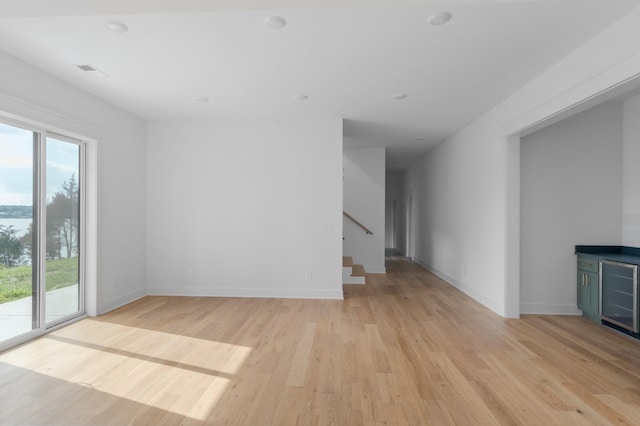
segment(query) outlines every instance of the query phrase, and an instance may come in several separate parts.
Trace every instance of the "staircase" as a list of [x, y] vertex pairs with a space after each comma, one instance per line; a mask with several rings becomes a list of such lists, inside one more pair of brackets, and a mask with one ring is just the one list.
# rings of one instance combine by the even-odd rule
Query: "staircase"
[[350, 257], [343, 257], [343, 270], [342, 275], [344, 284], [365, 284], [365, 279], [366, 275], [363, 265], [353, 264], [353, 259]]

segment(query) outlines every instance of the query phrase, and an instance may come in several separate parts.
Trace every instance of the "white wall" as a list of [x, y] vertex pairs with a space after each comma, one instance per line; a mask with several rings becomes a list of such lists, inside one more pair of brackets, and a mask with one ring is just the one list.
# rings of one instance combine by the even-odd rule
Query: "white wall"
[[413, 164], [407, 174], [405, 204], [412, 193], [418, 219], [415, 224], [416, 260], [430, 267], [450, 282], [494, 311], [505, 316], [517, 316], [519, 312], [519, 236], [519, 212], [512, 200], [519, 198], [519, 185], [510, 188], [507, 176], [516, 173], [519, 177], [519, 156], [508, 155], [508, 136], [520, 133], [542, 121], [640, 74], [640, 12], [638, 8], [522, 88], [510, 97], [432, 150], [421, 160]]
[[0, 67], [2, 74], [0, 81], [0, 111], [43, 123], [49, 127], [95, 140], [89, 148], [97, 153], [97, 242], [97, 313], [101, 313], [145, 295], [145, 242], [146, 238], [145, 171], [146, 165], [145, 126], [142, 120], [109, 104], [7, 54], [0, 52]]
[[396, 249], [398, 248], [398, 223], [400, 219], [399, 216], [399, 206], [401, 203], [401, 178], [402, 172], [387, 170], [385, 180], [385, 248]]
[[479, 142], [466, 145], [456, 139], [438, 146], [422, 159], [412, 165], [406, 174], [407, 197], [413, 197], [410, 223], [406, 224], [411, 228], [413, 241], [407, 241], [413, 248], [413, 258], [451, 283], [458, 286], [486, 304], [493, 304], [483, 299], [483, 294], [490, 293], [491, 287], [501, 277], [495, 263], [495, 248], [500, 246], [500, 235], [492, 231], [501, 226], [502, 214], [497, 184], [500, 173], [494, 158], [486, 158], [489, 148]]
[[640, 247], [640, 94], [624, 102], [624, 139], [623, 172], [622, 244], [627, 246]]
[[619, 245], [622, 226], [622, 130], [623, 104], [619, 102], [603, 104], [552, 125], [521, 139], [521, 273], [521, 313], [577, 314], [575, 245]]
[[342, 217], [342, 123], [341, 119], [329, 119], [264, 121], [153, 121], [148, 126], [148, 185], [147, 272], [150, 294], [180, 295], [320, 298], [342, 298], [341, 257]]
[[373, 234], [368, 234], [361, 228], [348, 218], [343, 217], [343, 255], [351, 256], [356, 264], [362, 264], [368, 273], [382, 273], [386, 271], [385, 262], [385, 147], [376, 148], [352, 148], [344, 149], [344, 188], [343, 203], [345, 211], [373, 232]]

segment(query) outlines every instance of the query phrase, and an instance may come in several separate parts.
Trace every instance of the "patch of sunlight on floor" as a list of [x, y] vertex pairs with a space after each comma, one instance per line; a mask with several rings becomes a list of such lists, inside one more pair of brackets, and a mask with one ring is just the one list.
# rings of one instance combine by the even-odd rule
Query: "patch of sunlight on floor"
[[251, 348], [242, 346], [92, 320], [86, 320], [47, 335], [24, 346], [0, 355], [0, 361], [61, 380], [87, 387], [119, 397], [199, 420], [204, 420], [209, 416], [234, 375], [241, 367], [251, 352]]
[[158, 357], [165, 361], [173, 361], [185, 365], [230, 374], [235, 374], [251, 352], [251, 348], [247, 347], [181, 335], [92, 320], [87, 320], [77, 324], [77, 327], [67, 327], [49, 335], [53, 338], [78, 340], [78, 344], [106, 348], [113, 352], [122, 351], [134, 353], [138, 356]]

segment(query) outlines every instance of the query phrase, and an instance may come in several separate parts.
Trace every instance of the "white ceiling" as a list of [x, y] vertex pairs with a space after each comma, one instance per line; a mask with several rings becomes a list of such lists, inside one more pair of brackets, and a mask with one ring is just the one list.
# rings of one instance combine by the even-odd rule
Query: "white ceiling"
[[[345, 146], [386, 146], [388, 168], [401, 168], [493, 106], [637, 6], [637, 0], [558, 0], [550, 1], [502, 0], [486, 1], [322, 0], [93, 0], [0, 0], [0, 49], [11, 54], [143, 118], [148, 119], [185, 118], [214, 118], [219, 119], [293, 117], [312, 115], [345, 117]], [[453, 20], [443, 27], [428, 26], [427, 15], [444, 9], [453, 13]], [[288, 22], [283, 30], [269, 30], [262, 25], [265, 16], [282, 15]], [[113, 19], [130, 26], [125, 34], [111, 33], [104, 24]], [[109, 76], [100, 79], [76, 69], [78, 64], [90, 64]], [[390, 96], [401, 93], [409, 94], [405, 100], [397, 101]], [[308, 94], [306, 102], [293, 99], [296, 94]], [[208, 103], [196, 102], [198, 97], [210, 97]]]

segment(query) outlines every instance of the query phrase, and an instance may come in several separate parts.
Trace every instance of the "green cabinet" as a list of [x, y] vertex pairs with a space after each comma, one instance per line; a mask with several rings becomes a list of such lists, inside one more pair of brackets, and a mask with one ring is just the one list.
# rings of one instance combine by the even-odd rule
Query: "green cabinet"
[[578, 308], [582, 310], [584, 316], [596, 321], [600, 321], [599, 314], [599, 260], [596, 258], [579, 255], [577, 259], [577, 298]]

